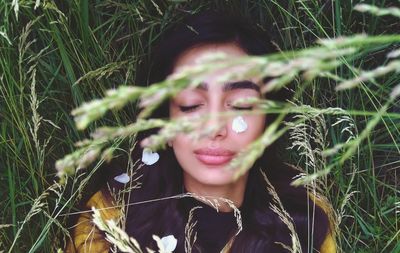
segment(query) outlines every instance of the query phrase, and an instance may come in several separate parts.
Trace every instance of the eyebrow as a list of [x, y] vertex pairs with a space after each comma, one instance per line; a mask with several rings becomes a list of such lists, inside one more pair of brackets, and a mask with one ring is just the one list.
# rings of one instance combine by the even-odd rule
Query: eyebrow
[[[225, 83], [223, 86], [223, 91], [225, 92], [240, 89], [250, 89], [260, 92], [260, 87], [255, 83], [251, 81], [247, 80], [242, 80], [244, 81], [231, 82]], [[203, 82], [196, 88], [199, 89], [207, 91], [208, 89], [208, 83]]]

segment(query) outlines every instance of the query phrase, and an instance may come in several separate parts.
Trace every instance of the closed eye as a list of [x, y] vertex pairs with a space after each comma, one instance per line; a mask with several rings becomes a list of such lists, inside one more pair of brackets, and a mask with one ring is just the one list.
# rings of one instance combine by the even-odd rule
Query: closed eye
[[237, 110], [252, 110], [253, 108], [253, 106], [232, 106], [232, 109]]
[[183, 106], [178, 106], [178, 107], [181, 112], [190, 112], [194, 111], [200, 107], [202, 105], [200, 104], [195, 104], [197, 105]]

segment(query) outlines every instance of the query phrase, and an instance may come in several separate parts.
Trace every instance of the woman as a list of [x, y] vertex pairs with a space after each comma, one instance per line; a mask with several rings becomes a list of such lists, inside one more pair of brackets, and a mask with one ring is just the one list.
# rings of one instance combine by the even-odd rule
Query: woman
[[[218, 126], [212, 133], [195, 142], [186, 134], [180, 134], [170, 141], [166, 150], [159, 151], [157, 155], [151, 154], [153, 161], [147, 162], [142, 148], [138, 146], [133, 153], [133, 159], [144, 159], [145, 165], [139, 170], [142, 174], [141, 187], [132, 191], [127, 201], [133, 203], [173, 196], [188, 192], [198, 195], [229, 199], [240, 209], [243, 229], [239, 234], [233, 211], [229, 206], [222, 204], [218, 213], [208, 203], [191, 198], [180, 198], [156, 201], [130, 207], [126, 219], [126, 232], [137, 240], [142, 247], [158, 248], [151, 235], [165, 236], [172, 235], [178, 240], [175, 252], [184, 252], [185, 226], [189, 219], [190, 210], [194, 209], [192, 219], [197, 222], [194, 229], [197, 234], [197, 240], [193, 245], [192, 252], [288, 252], [283, 245], [292, 246], [291, 233], [287, 226], [270, 207], [273, 198], [267, 190], [267, 184], [263, 176], [265, 174], [275, 189], [285, 209], [293, 219], [303, 252], [335, 252], [328, 216], [323, 209], [323, 202], [316, 200], [312, 201], [306, 189], [290, 187], [290, 182], [297, 173], [294, 169], [278, 160], [274, 146], [268, 147], [266, 151], [244, 175], [234, 180], [232, 171], [226, 168], [235, 155], [261, 135], [268, 124], [274, 119], [274, 115], [255, 114], [232, 118], [221, 118], [218, 113], [240, 110], [254, 110], [251, 105], [234, 106], [233, 101], [242, 98], [254, 97], [259, 98], [263, 96], [255, 80], [234, 80], [218, 85], [218, 78], [229, 72], [236, 71], [236, 68], [226, 68], [207, 74], [196, 89], [185, 89], [169, 101], [159, 107], [152, 117], [169, 117], [173, 119], [189, 118], [204, 115], [209, 115], [208, 121], [200, 127]], [[224, 53], [229, 59], [249, 55], [264, 55], [275, 51], [268, 38], [253, 28], [251, 24], [237, 17], [214, 12], [204, 12], [190, 17], [165, 35], [162, 39], [152, 60], [153, 65], [148, 78], [150, 83], [161, 81], [171, 74], [178, 74], [186, 68], [198, 65], [198, 60], [209, 54]], [[79, 217], [78, 226], [73, 233], [74, 242], [78, 252], [107, 252], [109, 246], [102, 235], [89, 224], [90, 215], [86, 214]], [[99, 208], [112, 206], [112, 199], [106, 187], [88, 200], [87, 207], [95, 206]], [[118, 209], [108, 209], [102, 213], [105, 219], [117, 218], [120, 214]], [[272, 99], [284, 100], [286, 96], [282, 92], [266, 95]], [[123, 188], [123, 184], [112, 179], [110, 183], [113, 188]], [[155, 132], [151, 131], [138, 136], [139, 141]], [[68, 249], [73, 252], [71, 244]], [[318, 205], [313, 208], [315, 201]], [[197, 206], [203, 207], [194, 210]]]

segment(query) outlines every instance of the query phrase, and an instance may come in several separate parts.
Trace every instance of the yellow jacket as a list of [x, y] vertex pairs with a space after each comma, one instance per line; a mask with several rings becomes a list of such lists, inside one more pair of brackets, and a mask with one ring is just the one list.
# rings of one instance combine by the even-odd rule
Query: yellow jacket
[[[89, 253], [93, 252], [100, 253], [108, 253], [111, 245], [105, 238], [104, 233], [98, 229], [92, 221], [92, 212], [85, 212], [80, 215], [77, 222], [72, 231], [71, 235], [72, 239], [67, 244], [66, 253]], [[93, 207], [100, 210], [100, 213], [103, 220], [116, 219], [119, 217], [120, 213], [118, 208], [109, 208], [113, 206], [113, 199], [109, 194], [105, 194], [101, 191], [99, 191], [93, 195], [86, 204], [87, 209], [89, 210]], [[329, 232], [324, 241], [321, 247], [320, 253], [336, 253], [336, 246], [333, 235]], [[313, 199], [323, 210], [327, 211], [327, 206], [322, 200]]]

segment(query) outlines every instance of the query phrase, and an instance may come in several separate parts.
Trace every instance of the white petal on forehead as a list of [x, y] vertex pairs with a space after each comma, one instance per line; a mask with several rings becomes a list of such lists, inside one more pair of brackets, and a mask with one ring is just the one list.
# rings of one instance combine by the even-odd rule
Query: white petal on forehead
[[119, 175], [115, 177], [114, 176], [114, 180], [116, 180], [118, 182], [125, 184], [129, 182], [130, 180], [130, 178], [128, 174], [126, 173], [124, 173]]
[[166, 236], [162, 238], [161, 237], [161, 241], [164, 247], [164, 250], [167, 252], [173, 252], [175, 249], [177, 245], [177, 239], [172, 235], [168, 235], [170, 236]]
[[142, 155], [142, 159], [141, 159], [144, 164], [148, 165], [152, 165], [156, 163], [159, 159], [159, 154], [155, 152], [153, 152], [149, 149], [144, 149]]
[[247, 130], [248, 126], [246, 122], [242, 116], [238, 116], [234, 118], [232, 124], [232, 130], [237, 133], [241, 133]]

